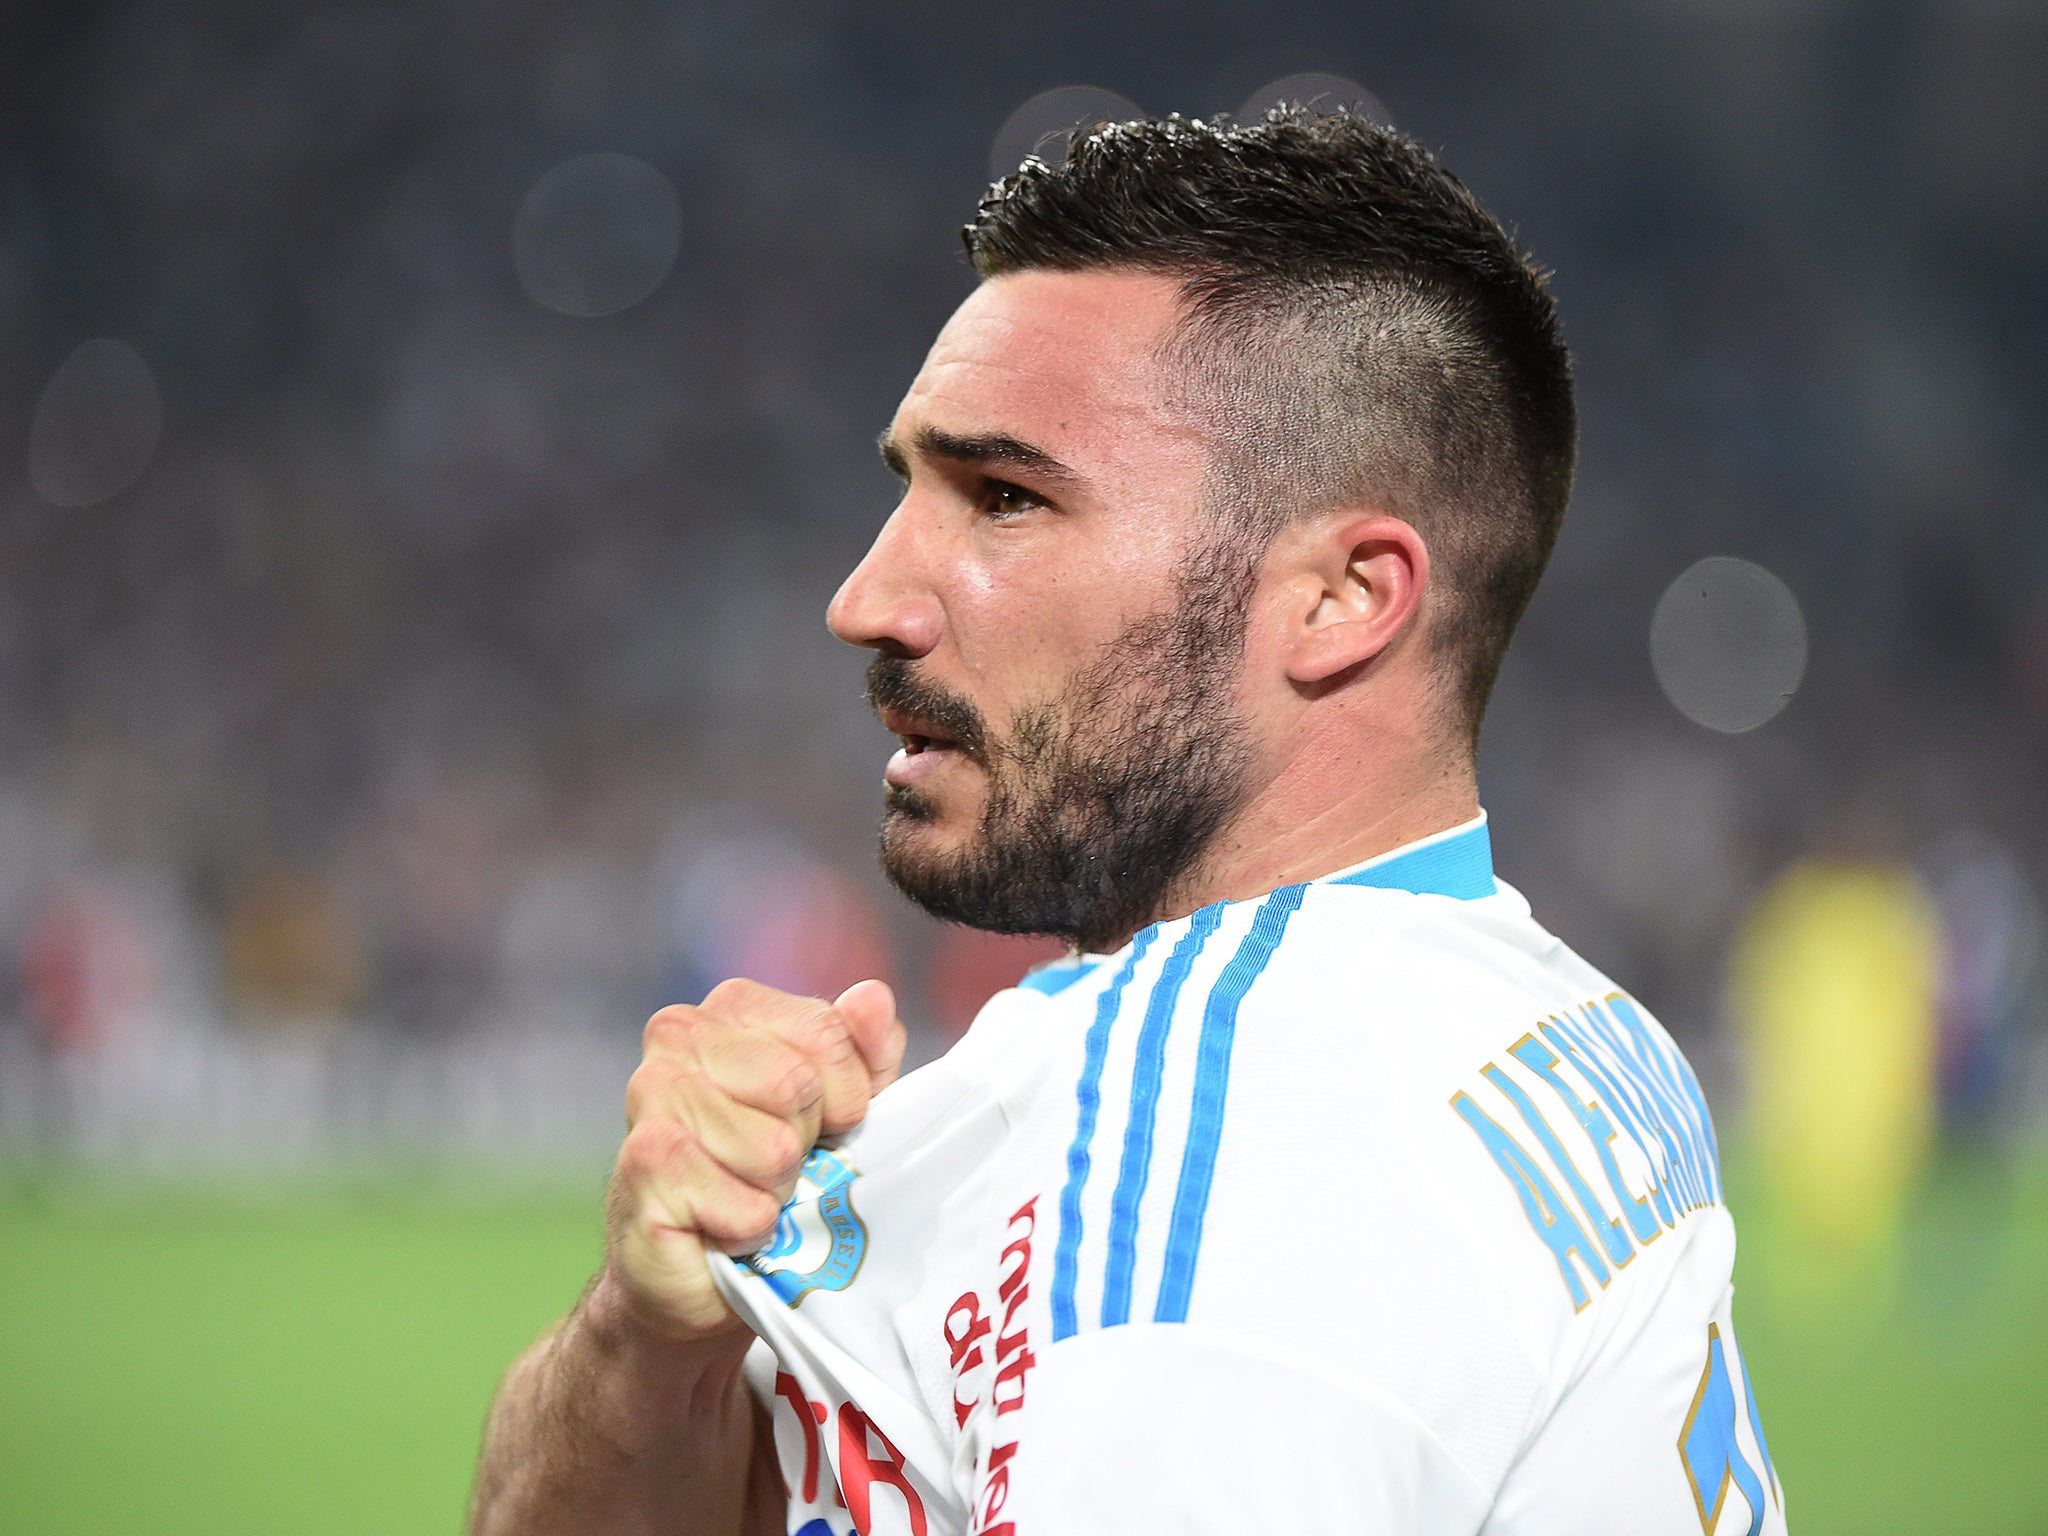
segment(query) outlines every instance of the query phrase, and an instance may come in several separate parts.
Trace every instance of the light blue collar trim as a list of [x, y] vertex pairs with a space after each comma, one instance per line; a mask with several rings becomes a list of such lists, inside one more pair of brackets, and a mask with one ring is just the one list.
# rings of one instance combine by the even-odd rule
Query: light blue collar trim
[[1346, 872], [1331, 876], [1319, 883], [1403, 890], [1418, 894], [1434, 894], [1461, 900], [1476, 900], [1497, 894], [1487, 817], [1483, 811], [1476, 819], [1388, 853]]
[[[1483, 811], [1472, 820], [1397, 849], [1365, 863], [1310, 883], [1401, 890], [1421, 895], [1438, 895], [1460, 900], [1479, 900], [1497, 893], [1487, 816]], [[1079, 956], [1047, 963], [1033, 970], [1016, 985], [1051, 997], [1059, 994], [1091, 972], [1104, 956]]]
[[1049, 996], [1056, 996], [1080, 980], [1100, 962], [1098, 957], [1050, 961], [1035, 968], [1015, 984], [1020, 988], [1033, 991]]

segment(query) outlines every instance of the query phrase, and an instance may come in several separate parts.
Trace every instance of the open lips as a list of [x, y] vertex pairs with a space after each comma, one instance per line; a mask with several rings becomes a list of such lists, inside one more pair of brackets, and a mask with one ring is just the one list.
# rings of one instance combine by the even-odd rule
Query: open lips
[[924, 722], [913, 717], [892, 710], [882, 713], [883, 725], [902, 741], [904, 755], [915, 756], [934, 751], [959, 750], [960, 743], [955, 739], [934, 731]]
[[882, 716], [885, 727], [898, 736], [902, 743], [901, 749], [892, 757], [884, 773], [885, 782], [906, 789], [922, 785], [929, 779], [944, 773], [949, 765], [971, 757], [958, 740], [938, 732], [927, 722], [896, 711], [885, 711]]

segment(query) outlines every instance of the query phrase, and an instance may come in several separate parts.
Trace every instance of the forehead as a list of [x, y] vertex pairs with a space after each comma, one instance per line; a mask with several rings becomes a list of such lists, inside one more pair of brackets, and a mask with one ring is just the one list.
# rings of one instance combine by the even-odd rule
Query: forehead
[[967, 436], [1000, 431], [1031, 443], [1080, 470], [1104, 469], [1189, 440], [1193, 432], [1186, 411], [1178, 406], [1163, 348], [1180, 318], [1178, 279], [1138, 272], [1019, 272], [985, 280], [944, 326], [897, 413], [891, 434], [899, 443], [911, 443], [918, 428], [930, 427]]

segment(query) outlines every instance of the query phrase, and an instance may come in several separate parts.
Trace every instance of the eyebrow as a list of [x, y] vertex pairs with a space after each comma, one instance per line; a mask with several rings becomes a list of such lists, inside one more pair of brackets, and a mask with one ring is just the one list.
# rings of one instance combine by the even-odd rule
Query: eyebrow
[[[1054, 481], [1073, 483], [1081, 478], [1076, 471], [1041, 448], [1004, 433], [962, 435], [927, 426], [918, 429], [912, 439], [914, 450], [921, 456], [965, 465], [998, 465], [1029, 472]], [[886, 429], [877, 440], [883, 461], [901, 478], [909, 479], [909, 462], [901, 446]]]

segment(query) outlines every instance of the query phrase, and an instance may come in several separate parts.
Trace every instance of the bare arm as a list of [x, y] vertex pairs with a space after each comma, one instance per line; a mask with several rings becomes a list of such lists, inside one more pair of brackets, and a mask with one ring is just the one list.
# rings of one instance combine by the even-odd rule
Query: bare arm
[[830, 1004], [729, 981], [697, 1007], [665, 1008], [647, 1026], [645, 1055], [626, 1092], [628, 1128], [607, 1196], [607, 1264], [577, 1307], [514, 1362], [490, 1414], [472, 1499], [471, 1536], [763, 1536], [781, 1531], [785, 1502], [768, 1420], [747, 1389], [740, 1367], [753, 1336], [726, 1303], [712, 1278], [706, 1252], [751, 1253], [771, 1232], [805, 1155], [821, 1133], [847, 1130], [863, 1119], [871, 1095], [896, 1074], [904, 1037], [887, 987], [865, 982]]
[[741, 1330], [706, 1341], [680, 1342], [652, 1332], [634, 1318], [603, 1274], [573, 1311], [532, 1345], [510, 1368], [489, 1417], [469, 1515], [472, 1535], [625, 1536], [752, 1536], [779, 1531], [783, 1497], [766, 1418], [745, 1384], [739, 1367], [753, 1335]]

